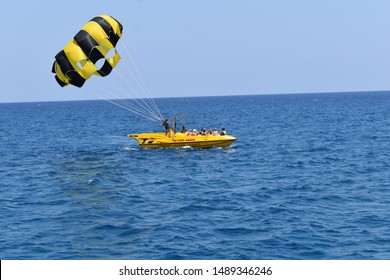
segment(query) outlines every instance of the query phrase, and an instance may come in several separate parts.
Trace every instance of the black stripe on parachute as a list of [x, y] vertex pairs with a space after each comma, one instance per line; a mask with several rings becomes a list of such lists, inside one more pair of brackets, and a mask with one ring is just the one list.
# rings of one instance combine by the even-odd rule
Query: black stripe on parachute
[[78, 73], [76, 71], [73, 71], [66, 73], [69, 78], [70, 78], [70, 84], [71, 84], [78, 87], [82, 87], [86, 80]]
[[76, 35], [74, 39], [76, 42], [91, 61], [91, 62], [95, 64], [98, 60], [104, 58], [103, 54], [96, 48], [99, 44], [96, 41], [88, 32], [84, 30], [80, 30]]
[[[81, 30], [75, 35], [74, 39], [86, 55], [87, 55], [91, 62], [95, 64], [98, 60], [106, 58], [104, 56], [96, 47], [100, 45], [96, 42], [96, 41], [87, 31], [83, 30]], [[111, 73], [112, 69], [113, 69], [106, 59], [103, 65], [97, 72], [102, 76], [106, 76]]]
[[[93, 18], [91, 21], [93, 21], [99, 24], [107, 35], [107, 36], [109, 40], [113, 45], [115, 47], [117, 43], [120, 38], [115, 32], [111, 25], [103, 18], [98, 16], [98, 17]], [[123, 27], [118, 21], [113, 18], [119, 25], [120, 26], [120, 30], [122, 33]]]
[[[80, 87], [85, 83], [85, 79], [78, 73], [75, 70], [71, 64], [64, 51], [62, 49], [55, 57], [56, 61], [61, 69], [62, 73], [69, 77], [70, 80], [69, 83], [75, 86]], [[61, 81], [62, 83], [59, 82], [59, 77], [55, 76], [58, 83], [62, 86], [66, 85], [67, 84]], [[54, 64], [53, 67], [54, 69]]]
[[61, 87], [63, 87], [67, 85], [68, 85], [68, 84], [59, 79], [57, 75], [56, 74], [55, 78], [58, 83]]
[[57, 62], [61, 69], [62, 73], [66, 74], [68, 72], [73, 70], [74, 72], [74, 69], [67, 57], [64, 51], [65, 50], [61, 50], [55, 57], [56, 61]]
[[104, 65], [97, 71], [100, 75], [104, 77], [105, 76], [106, 76], [111, 73], [111, 72], [113, 68], [108, 62], [107, 59], [104, 63]]

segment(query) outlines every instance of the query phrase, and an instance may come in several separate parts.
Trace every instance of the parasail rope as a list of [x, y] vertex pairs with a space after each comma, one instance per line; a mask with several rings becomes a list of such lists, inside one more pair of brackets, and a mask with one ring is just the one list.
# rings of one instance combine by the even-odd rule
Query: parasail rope
[[[91, 85], [94, 87], [93, 94], [106, 101], [114, 105], [152, 121], [162, 123], [163, 119], [162, 115], [154, 99], [152, 98], [144, 80], [133, 60], [128, 49], [122, 39], [121, 41], [126, 54], [126, 59], [122, 59], [117, 66], [113, 68], [112, 73], [109, 77], [104, 77], [104, 79], [112, 79], [110, 83], [106, 85], [106, 81]], [[122, 65], [128, 70], [124, 72], [119, 70], [121, 65]]]
[[[152, 108], [151, 107], [145, 100], [131, 85], [129, 81], [115, 69], [114, 68], [115, 73], [125, 84], [139, 99], [132, 99], [138, 106], [146, 111], [150, 112], [152, 114], [157, 116], [158, 119], [159, 117], [159, 111], [156, 110]], [[118, 85], [114, 84], [117, 90], [125, 94], [123, 90]]]
[[109, 92], [101, 88], [99, 89], [102, 90], [109, 95], [111, 96], [109, 97], [106, 95], [102, 95], [98, 93], [95, 90], [95, 95], [108, 102], [125, 110], [133, 113], [146, 118], [152, 121], [156, 122], [161, 123], [161, 120], [154, 115], [142, 110], [139, 108], [128, 102], [128, 100], [124, 99], [119, 99], [111, 98], [116, 95], [112, 92]]
[[153, 98], [152, 98], [149, 90], [147, 86], [146, 85], [145, 81], [140, 73], [140, 72], [133, 59], [128, 48], [123, 40], [120, 41], [125, 50], [125, 52], [130, 61], [132, 66], [136, 73], [135, 77], [130, 68], [127, 64], [128, 63], [124, 63], [125, 67], [128, 68], [129, 71], [132, 76], [136, 82], [139, 88], [143, 91], [145, 95], [158, 113], [160, 117], [161, 121], [163, 118], [159, 109]]

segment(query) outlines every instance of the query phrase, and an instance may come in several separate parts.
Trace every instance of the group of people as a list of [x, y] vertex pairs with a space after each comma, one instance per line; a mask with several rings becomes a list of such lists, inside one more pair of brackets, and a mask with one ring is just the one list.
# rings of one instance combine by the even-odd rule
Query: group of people
[[196, 129], [194, 129], [187, 131], [183, 125], [181, 133], [188, 133], [185, 135], [192, 136], [196, 136], [200, 135], [204, 136], [209, 135], [217, 136], [222, 135], [226, 135], [226, 131], [225, 128], [222, 128], [220, 135], [218, 131], [216, 128], [208, 130], [205, 129], [207, 128], [203, 128], [199, 133]]
[[[220, 134], [216, 128], [208, 130], [207, 132], [206, 128], [204, 128], [199, 132], [195, 129], [191, 129], [187, 131], [188, 130], [184, 127], [186, 126], [182, 126], [181, 133], [186, 133], [187, 136], [193, 136], [204, 135], [202, 136], [211, 135], [215, 136], [222, 135], [227, 135], [225, 128], [222, 128], [221, 132]], [[170, 132], [170, 124], [167, 118], [163, 123], [162, 125], [165, 127], [165, 131], [166, 137]], [[173, 130], [175, 131], [176, 129], [174, 128]]]

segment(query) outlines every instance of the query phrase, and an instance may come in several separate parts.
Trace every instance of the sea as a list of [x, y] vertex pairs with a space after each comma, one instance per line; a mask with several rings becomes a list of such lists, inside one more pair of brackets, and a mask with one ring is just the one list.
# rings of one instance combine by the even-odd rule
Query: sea
[[227, 132], [238, 139], [231, 147], [204, 149], [183, 148], [142, 149], [134, 139], [129, 139], [126, 134], [163, 130], [161, 126], [104, 101], [0, 103], [0, 259], [55, 260], [59, 259], [170, 260], [329, 260], [390, 259], [390, 92], [337, 93], [167, 98], [154, 99], [165, 118], [176, 114], [188, 129], [225, 128]]

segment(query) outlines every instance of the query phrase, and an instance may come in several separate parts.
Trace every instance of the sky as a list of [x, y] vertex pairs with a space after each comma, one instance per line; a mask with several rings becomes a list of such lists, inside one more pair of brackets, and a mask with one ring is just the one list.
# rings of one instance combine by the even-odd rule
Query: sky
[[[89, 20], [100, 14], [108, 14], [117, 19], [124, 27], [122, 39], [129, 50], [153, 97], [173, 97], [295, 93], [361, 91], [377, 91], [390, 90], [390, 0], [329, 0], [325, 1], [311, 0], [167, 0], [97, 0], [37, 1], [5, 0], [2, 4], [2, 14], [0, 21], [3, 31], [0, 47], [2, 67], [0, 67], [1, 87], [0, 102], [15, 102], [80, 100], [97, 99], [90, 89], [71, 87], [61, 88], [56, 82], [51, 69], [55, 56]], [[104, 77], [92, 77], [87, 83], [91, 85]]]

